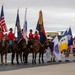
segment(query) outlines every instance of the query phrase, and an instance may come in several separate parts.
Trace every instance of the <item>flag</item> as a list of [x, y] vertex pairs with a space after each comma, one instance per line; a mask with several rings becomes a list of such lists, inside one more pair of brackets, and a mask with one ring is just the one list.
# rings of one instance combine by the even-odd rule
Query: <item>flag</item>
[[75, 49], [75, 36], [73, 39], [73, 46]]
[[27, 32], [27, 9], [26, 7], [25, 14], [25, 18], [23, 28], [23, 36], [26, 40]]
[[19, 14], [19, 10], [17, 10], [17, 15], [16, 22], [15, 26], [17, 27], [17, 40], [20, 40], [22, 36], [21, 31], [20, 23]]
[[60, 43], [60, 47], [59, 45], [60, 51], [61, 51], [69, 49], [68, 48], [68, 39], [66, 35], [62, 37], [61, 36]]
[[39, 31], [40, 39], [41, 45], [42, 43], [43, 45], [46, 40], [46, 35], [43, 22], [43, 18], [42, 11], [39, 12], [39, 17], [38, 22], [36, 27], [36, 31], [37, 29]]
[[67, 36], [68, 40], [68, 46], [71, 46], [73, 43], [73, 39], [71, 27], [69, 27], [65, 32], [62, 37]]
[[59, 44], [58, 37], [56, 36], [53, 41], [54, 43], [54, 51], [53, 51], [55, 55], [58, 60], [61, 60], [61, 55], [59, 47]]
[[68, 31], [67, 32], [68, 42], [68, 46], [71, 46], [73, 43], [73, 39], [71, 27], [70, 27]]
[[4, 32], [7, 32], [7, 28], [4, 17], [3, 4], [2, 7], [0, 17], [0, 26]]

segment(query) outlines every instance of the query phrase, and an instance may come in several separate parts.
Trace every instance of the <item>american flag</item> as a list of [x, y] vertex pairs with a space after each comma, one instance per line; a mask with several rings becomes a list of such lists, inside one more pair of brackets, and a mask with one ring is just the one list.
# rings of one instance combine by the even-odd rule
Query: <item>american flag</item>
[[0, 26], [4, 32], [7, 32], [7, 27], [5, 22], [4, 15], [3, 6], [2, 6], [0, 18]]

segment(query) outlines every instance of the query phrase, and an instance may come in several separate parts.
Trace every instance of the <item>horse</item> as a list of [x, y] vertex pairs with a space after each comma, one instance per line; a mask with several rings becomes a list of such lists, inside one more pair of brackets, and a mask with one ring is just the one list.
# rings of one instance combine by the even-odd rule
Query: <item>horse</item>
[[34, 63], [34, 49], [35, 51], [34, 46], [34, 40], [33, 39], [29, 39], [28, 41], [27, 48], [27, 54], [28, 52], [27, 57], [27, 61], [28, 59], [29, 52], [30, 53], [32, 53], [32, 63]]
[[42, 57], [41, 61], [42, 59], [42, 63], [44, 63], [44, 59], [43, 59], [45, 51], [46, 46], [45, 48], [45, 41], [44, 44], [39, 43], [40, 47], [39, 48], [39, 63], [41, 63], [40, 58]]
[[25, 39], [22, 39], [18, 41], [18, 46], [20, 50], [20, 56], [21, 62], [27, 63], [28, 61], [27, 60], [28, 54], [26, 41]]
[[8, 42], [6, 38], [6, 37], [2, 40], [0, 40], [0, 48], [1, 60], [1, 64], [4, 64], [3, 59], [4, 54], [5, 56], [5, 64], [7, 64], [7, 59], [8, 47]]
[[[42, 63], [44, 63], [44, 59], [43, 59], [46, 47], [46, 42], [45, 40], [44, 44], [41, 44], [40, 40], [35, 40], [33, 47], [34, 48], [33, 55], [33, 61], [36, 65], [36, 57], [38, 52], [39, 54], [39, 65], [41, 62], [42, 60]], [[42, 58], [40, 61], [41, 56]]]
[[18, 46], [18, 41], [16, 40], [12, 40], [12, 47], [11, 54], [12, 52], [11, 57], [11, 64], [14, 65], [14, 61], [13, 63], [14, 59], [14, 58], [16, 54], [16, 60], [18, 65], [19, 63], [19, 59], [18, 61], [20, 50]]
[[[38, 52], [39, 54], [39, 63], [40, 65], [42, 59], [42, 63], [44, 63], [44, 59], [43, 59], [46, 47], [46, 42], [45, 40], [44, 44], [41, 44], [40, 40], [36, 40], [32, 39], [33, 40], [29, 40], [28, 43], [27, 48], [30, 54], [31, 52], [32, 54], [32, 64], [36, 64], [36, 59]], [[41, 56], [42, 58], [40, 61]]]

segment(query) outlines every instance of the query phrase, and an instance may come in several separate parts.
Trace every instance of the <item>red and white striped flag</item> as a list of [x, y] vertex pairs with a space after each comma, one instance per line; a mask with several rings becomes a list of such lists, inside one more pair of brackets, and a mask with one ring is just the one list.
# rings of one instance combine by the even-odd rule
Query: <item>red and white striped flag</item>
[[5, 22], [4, 15], [3, 6], [2, 6], [0, 19], [0, 26], [4, 32], [7, 32], [7, 27]]

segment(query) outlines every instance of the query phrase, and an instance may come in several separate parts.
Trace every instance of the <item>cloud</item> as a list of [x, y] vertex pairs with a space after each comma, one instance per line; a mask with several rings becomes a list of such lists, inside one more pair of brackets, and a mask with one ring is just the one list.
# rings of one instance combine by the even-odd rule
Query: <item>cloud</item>
[[28, 32], [31, 27], [34, 31], [35, 30], [37, 23], [39, 12], [39, 10], [42, 10], [43, 11], [43, 15], [44, 25], [46, 31], [58, 31], [65, 30], [69, 27], [71, 26], [72, 28], [73, 34], [74, 36], [75, 30], [75, 0], [3, 0], [1, 1], [0, 2], [0, 6], [1, 8], [3, 2], [4, 4], [4, 11], [6, 23], [8, 27], [8, 29], [11, 27], [15, 28], [14, 27], [16, 19], [17, 11], [18, 7], [19, 8], [19, 12], [20, 20], [21, 28], [22, 28], [24, 23], [25, 9], [27, 6], [27, 16], [28, 28]]

